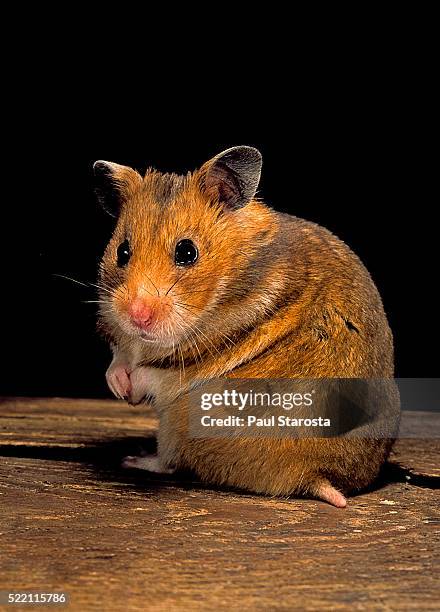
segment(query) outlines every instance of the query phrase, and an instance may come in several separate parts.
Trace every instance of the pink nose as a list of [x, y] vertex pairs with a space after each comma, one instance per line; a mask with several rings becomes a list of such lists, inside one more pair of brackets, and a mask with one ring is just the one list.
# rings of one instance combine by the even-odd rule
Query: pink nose
[[142, 329], [148, 328], [151, 324], [153, 316], [153, 311], [143, 300], [136, 298], [130, 305], [128, 309], [128, 313], [130, 317], [133, 324]]

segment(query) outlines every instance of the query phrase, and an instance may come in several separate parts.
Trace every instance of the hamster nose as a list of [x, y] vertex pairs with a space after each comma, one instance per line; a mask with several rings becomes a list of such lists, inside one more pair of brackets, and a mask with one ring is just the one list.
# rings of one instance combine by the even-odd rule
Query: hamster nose
[[144, 301], [140, 299], [135, 299], [129, 306], [128, 313], [133, 324], [138, 327], [142, 329], [148, 328], [151, 324], [153, 316], [153, 312], [151, 308]]

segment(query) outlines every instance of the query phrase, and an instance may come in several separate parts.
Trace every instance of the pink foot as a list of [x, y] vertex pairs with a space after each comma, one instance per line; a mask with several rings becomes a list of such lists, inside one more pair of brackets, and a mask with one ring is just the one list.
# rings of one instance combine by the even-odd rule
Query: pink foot
[[329, 503], [334, 506], [339, 508], [343, 508], [347, 506], [347, 501], [343, 494], [338, 491], [329, 483], [324, 482], [317, 487], [316, 493], [317, 497]]
[[120, 365], [110, 365], [106, 373], [107, 384], [114, 395], [119, 399], [127, 399], [131, 392], [131, 384], [127, 366], [118, 364]]
[[121, 464], [123, 468], [132, 468], [139, 469], [161, 474], [172, 474], [175, 470], [165, 467], [162, 463], [157, 455], [149, 455], [145, 456], [126, 456]]

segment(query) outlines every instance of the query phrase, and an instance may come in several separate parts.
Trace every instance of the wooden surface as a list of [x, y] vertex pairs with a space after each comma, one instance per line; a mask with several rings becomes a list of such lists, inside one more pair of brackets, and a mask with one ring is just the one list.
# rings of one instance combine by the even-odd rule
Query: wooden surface
[[[31, 589], [67, 591], [71, 610], [440, 610], [439, 550], [440, 534], [440, 492], [439, 439], [398, 441], [393, 458], [416, 472], [408, 481], [403, 470], [391, 467], [374, 490], [349, 500], [349, 505], [344, 511], [314, 500], [272, 499], [203, 487], [189, 476], [158, 477], [147, 473], [121, 470], [118, 463], [124, 455], [154, 448], [155, 419], [145, 408], [132, 408], [118, 401], [50, 399], [34, 400], [4, 399], [0, 405], [0, 539], [0, 589], [26, 590]], [[407, 416], [420, 422], [422, 414]]]

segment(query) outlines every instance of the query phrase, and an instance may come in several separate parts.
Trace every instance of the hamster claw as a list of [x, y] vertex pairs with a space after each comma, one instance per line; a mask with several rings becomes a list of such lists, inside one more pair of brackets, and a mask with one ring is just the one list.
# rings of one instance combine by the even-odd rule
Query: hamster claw
[[146, 470], [152, 472], [160, 474], [172, 474], [176, 470], [169, 468], [165, 467], [162, 463], [160, 459], [157, 455], [149, 455], [145, 456], [128, 456], [124, 458], [121, 464], [123, 468], [130, 468]]
[[106, 378], [108, 386], [117, 399], [126, 399], [131, 394], [131, 382], [126, 367], [122, 365], [117, 365], [115, 366], [111, 365], [106, 373]]
[[142, 367], [138, 367], [130, 372], [130, 392], [127, 400], [130, 405], [137, 405], [141, 403], [151, 401], [152, 395], [151, 390], [149, 385], [148, 368]]

